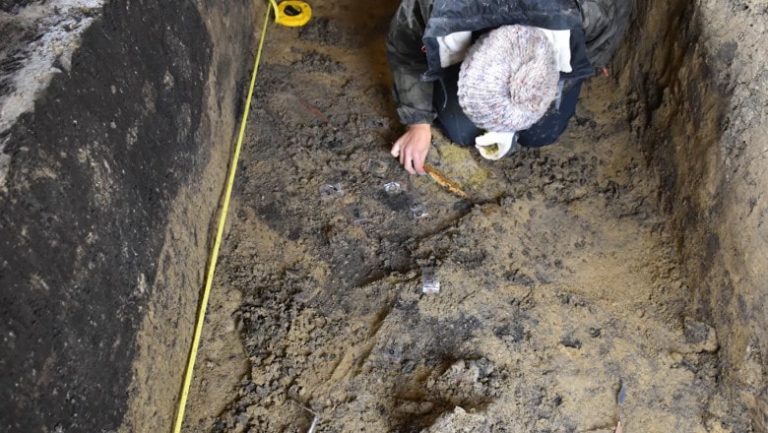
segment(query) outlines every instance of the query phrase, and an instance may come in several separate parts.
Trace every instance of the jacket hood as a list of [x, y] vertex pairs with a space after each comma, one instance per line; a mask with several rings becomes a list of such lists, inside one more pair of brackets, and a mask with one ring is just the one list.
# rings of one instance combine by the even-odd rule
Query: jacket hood
[[426, 24], [423, 40], [427, 53], [428, 70], [423, 76], [424, 80], [433, 81], [440, 78], [442, 70], [439, 45], [437, 38], [464, 31], [477, 32], [515, 24], [538, 27], [551, 30], [571, 30], [572, 60], [573, 72], [564, 77], [577, 77], [588, 76], [593, 73], [593, 68], [586, 55], [582, 17], [580, 9], [574, 0], [490, 0], [469, 2], [460, 0], [434, 0], [431, 14]]

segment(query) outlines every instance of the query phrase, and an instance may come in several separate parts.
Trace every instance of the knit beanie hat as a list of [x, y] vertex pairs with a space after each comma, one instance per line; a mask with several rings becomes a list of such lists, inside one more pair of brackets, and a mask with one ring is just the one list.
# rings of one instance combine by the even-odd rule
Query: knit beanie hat
[[472, 122], [481, 129], [497, 132], [510, 132], [528, 129], [544, 115], [556, 96], [559, 78], [554, 48], [543, 32], [535, 27], [512, 25], [501, 27], [490, 32], [476, 42], [469, 51], [461, 67], [458, 85], [458, 97], [460, 106]]

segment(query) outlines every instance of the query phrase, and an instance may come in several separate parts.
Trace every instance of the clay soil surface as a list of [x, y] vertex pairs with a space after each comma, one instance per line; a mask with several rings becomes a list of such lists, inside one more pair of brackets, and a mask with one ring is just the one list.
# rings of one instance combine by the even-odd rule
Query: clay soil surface
[[[223, 249], [187, 420], [186, 432], [308, 432], [317, 414], [316, 432], [613, 432], [620, 420], [626, 432], [729, 432], [724, 402], [716, 395], [718, 338], [709, 326], [684, 317], [688, 294], [656, 199], [658, 186], [651, 181], [638, 150], [632, 147], [620, 90], [611, 79], [593, 79], [585, 89], [576, 117], [558, 144], [542, 150], [525, 150], [493, 164], [437, 135], [429, 157], [432, 164], [460, 183], [472, 198], [462, 201], [425, 177], [410, 177], [387, 153], [400, 130], [392, 106], [383, 40], [395, 2], [314, 1], [315, 20], [303, 30], [271, 28], [249, 127], [227, 239]], [[431, 267], [441, 284], [440, 294], [422, 294], [422, 276]], [[384, 189], [389, 182], [397, 182], [401, 190]]]

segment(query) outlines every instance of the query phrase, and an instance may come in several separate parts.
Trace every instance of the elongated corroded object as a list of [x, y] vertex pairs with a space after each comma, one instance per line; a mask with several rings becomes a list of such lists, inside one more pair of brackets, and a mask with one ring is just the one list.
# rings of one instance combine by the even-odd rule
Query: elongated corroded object
[[468, 194], [462, 190], [459, 184], [453, 181], [448, 178], [439, 170], [432, 166], [428, 164], [424, 164], [424, 169], [427, 174], [440, 185], [445, 188], [453, 194], [459, 197], [467, 200], [470, 198]]

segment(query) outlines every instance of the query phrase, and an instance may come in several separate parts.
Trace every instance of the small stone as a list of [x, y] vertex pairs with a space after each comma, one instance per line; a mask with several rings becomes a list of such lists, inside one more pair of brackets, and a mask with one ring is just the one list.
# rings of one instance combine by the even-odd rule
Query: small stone
[[412, 205], [410, 209], [413, 217], [415, 219], [421, 219], [425, 218], [429, 216], [429, 214], [423, 204], [418, 203], [413, 205]]
[[566, 347], [576, 349], [581, 349], [582, 345], [581, 341], [571, 336], [566, 336], [561, 339], [561, 344]]
[[684, 317], [683, 330], [686, 344], [690, 346], [691, 351], [696, 352], [704, 352], [713, 353], [717, 351], [719, 347], [716, 331], [713, 327], [689, 317]]
[[340, 197], [344, 195], [344, 191], [342, 185], [339, 183], [335, 183], [331, 184], [326, 184], [320, 187], [319, 192], [320, 192], [320, 196], [322, 200], [327, 200], [336, 198]]
[[388, 164], [383, 161], [379, 160], [368, 160], [362, 164], [361, 169], [362, 173], [370, 173], [377, 177], [381, 178], [385, 177], [389, 169]]

